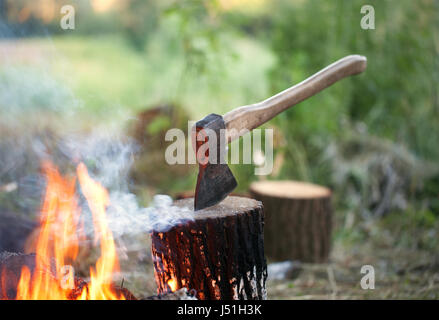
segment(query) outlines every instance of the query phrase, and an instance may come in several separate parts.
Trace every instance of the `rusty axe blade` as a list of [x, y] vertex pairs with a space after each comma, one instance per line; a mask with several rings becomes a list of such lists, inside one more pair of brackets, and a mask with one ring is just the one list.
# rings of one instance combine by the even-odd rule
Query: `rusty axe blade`
[[196, 137], [199, 133], [209, 139], [209, 145], [207, 150], [201, 150], [199, 158], [198, 151], [204, 143], [205, 138], [195, 142], [198, 162], [200, 166], [195, 195], [195, 210], [199, 210], [216, 204], [224, 199], [237, 185], [236, 181], [227, 165], [223, 162], [226, 144], [267, 122], [278, 114], [312, 96], [342, 79], [363, 72], [367, 65], [367, 60], [364, 56], [356, 55], [351, 55], [341, 59], [330, 65], [298, 84], [281, 92], [274, 96], [255, 104], [240, 107], [229, 112], [223, 116], [212, 114], [196, 123]]
[[[199, 165], [199, 170], [195, 194], [194, 207], [196, 211], [212, 206], [223, 200], [237, 186], [237, 182], [228, 166], [224, 160], [226, 146], [225, 137], [225, 124], [222, 116], [215, 114], [210, 114], [202, 120], [198, 121], [195, 126], [196, 130], [194, 138], [196, 139], [196, 152]], [[208, 149], [200, 150], [204, 144]]]

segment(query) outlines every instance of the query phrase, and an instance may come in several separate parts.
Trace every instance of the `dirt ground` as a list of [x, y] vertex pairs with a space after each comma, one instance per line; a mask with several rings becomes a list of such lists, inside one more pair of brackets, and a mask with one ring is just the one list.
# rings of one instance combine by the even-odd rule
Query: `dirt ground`
[[268, 281], [268, 287], [269, 299], [439, 299], [439, 264], [424, 257], [414, 263], [406, 264], [397, 260], [405, 255], [401, 252], [382, 251], [382, 258], [366, 259], [365, 264], [374, 266], [375, 274], [375, 289], [362, 289], [360, 284], [361, 278], [365, 275], [360, 272], [362, 265], [359, 261], [361, 257], [357, 260], [351, 259], [320, 265], [307, 264], [302, 266], [303, 270], [297, 279], [286, 281]]
[[[381, 259], [370, 259], [367, 263], [375, 267], [375, 289], [363, 290], [359, 282], [364, 275], [360, 273], [362, 264], [358, 260], [352, 259], [325, 264], [302, 264], [302, 269], [298, 277], [292, 280], [267, 280], [268, 299], [298, 300], [327, 299], [439, 299], [439, 262], [424, 257], [412, 264], [406, 264], [395, 261], [392, 257], [403, 258], [403, 253], [395, 252], [391, 255], [383, 251]], [[124, 285], [131, 290], [139, 297], [144, 297], [156, 294], [156, 288], [154, 280], [152, 264], [148, 263], [140, 270], [124, 273]]]

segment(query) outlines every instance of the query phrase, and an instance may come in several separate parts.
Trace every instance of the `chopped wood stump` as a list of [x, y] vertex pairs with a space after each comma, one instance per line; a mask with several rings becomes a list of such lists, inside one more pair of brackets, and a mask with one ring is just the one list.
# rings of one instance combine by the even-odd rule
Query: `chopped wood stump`
[[[229, 196], [218, 205], [194, 212], [194, 220], [176, 226], [165, 232], [158, 232], [154, 231], [151, 235], [152, 239], [152, 254], [154, 263], [155, 275], [159, 295], [168, 292], [175, 291], [183, 287], [195, 293], [197, 298], [203, 300], [251, 300], [266, 299], [267, 295], [265, 284], [267, 276], [267, 266], [264, 251], [264, 238], [263, 234], [264, 216], [262, 203], [249, 198]], [[175, 201], [175, 205], [193, 210], [193, 198]]]
[[330, 250], [332, 221], [331, 191], [327, 188], [309, 183], [292, 181], [262, 181], [251, 184], [250, 189], [253, 198], [262, 201], [265, 209], [265, 251], [268, 257], [274, 261], [296, 260], [304, 262], [318, 263], [327, 262]]

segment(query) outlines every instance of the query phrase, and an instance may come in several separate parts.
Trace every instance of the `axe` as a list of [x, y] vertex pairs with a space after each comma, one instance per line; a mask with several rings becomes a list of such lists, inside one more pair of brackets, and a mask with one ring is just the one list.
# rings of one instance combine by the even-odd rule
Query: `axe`
[[314, 95], [343, 78], [361, 73], [366, 69], [367, 61], [366, 57], [358, 55], [351, 55], [343, 58], [330, 65], [303, 81], [261, 102], [237, 108], [223, 115], [211, 114], [196, 123], [192, 132], [192, 140], [196, 152], [199, 169], [194, 200], [194, 207], [196, 211], [215, 205], [224, 199], [238, 185], [224, 158], [226, 145], [248, 132], [265, 123], [283, 111]]

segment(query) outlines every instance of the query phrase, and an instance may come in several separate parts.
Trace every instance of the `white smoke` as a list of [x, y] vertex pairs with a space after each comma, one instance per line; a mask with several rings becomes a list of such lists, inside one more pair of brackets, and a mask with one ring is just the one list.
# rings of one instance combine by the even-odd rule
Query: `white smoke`
[[136, 207], [135, 196], [128, 194], [112, 193], [110, 197], [111, 202], [115, 204], [110, 206], [107, 212], [107, 219], [109, 222], [110, 228], [116, 237], [120, 236], [128, 232], [132, 235], [152, 232], [153, 231], [164, 232], [176, 225], [193, 219], [193, 211], [186, 208], [182, 208], [172, 205], [172, 198], [166, 195], [155, 195], [152, 206], [145, 208]]
[[[96, 124], [94, 130], [85, 132], [81, 120], [84, 115], [83, 102], [75, 96], [68, 84], [54, 77], [51, 71], [53, 59], [64, 59], [56, 51], [48, 37], [47, 44], [42, 52], [32, 47], [22, 47], [20, 40], [1, 41], [0, 56], [3, 60], [0, 64], [0, 186], [12, 183], [17, 183], [17, 190], [8, 195], [8, 206], [16, 211], [37, 212], [44, 190], [45, 180], [40, 171], [41, 160], [51, 160], [59, 167], [62, 173], [71, 173], [79, 162], [84, 162], [93, 178], [109, 190], [110, 202], [107, 213], [110, 228], [116, 237], [128, 234], [148, 233], [154, 230], [163, 231], [181, 222], [193, 218], [190, 211], [173, 206], [171, 197], [165, 196], [156, 196], [151, 207], [142, 207], [134, 194], [130, 192], [129, 172], [139, 147], [124, 134], [122, 128], [123, 119], [118, 115], [120, 124]], [[85, 227], [88, 235], [92, 233], [92, 222], [88, 220]], [[85, 214], [90, 212], [83, 198], [80, 206]], [[0, 25], [0, 39], [6, 32], [5, 26]], [[22, 63], [28, 59], [38, 59], [37, 63]]]
[[[64, 154], [72, 162], [82, 161], [86, 164], [93, 179], [99, 182], [109, 191], [110, 201], [106, 214], [106, 218], [110, 228], [116, 238], [126, 235], [132, 236], [149, 233], [154, 230], [160, 232], [165, 231], [178, 224], [193, 219], [193, 211], [187, 209], [174, 206], [172, 198], [166, 195], [155, 195], [151, 206], [143, 207], [138, 204], [136, 195], [129, 191], [129, 172], [134, 160], [138, 147], [133, 141], [122, 134], [100, 128], [85, 136], [71, 136], [60, 144]], [[91, 215], [88, 215], [86, 226], [86, 234], [91, 234], [93, 225], [91, 221]], [[84, 212], [88, 212], [88, 207], [84, 201], [82, 207]]]

